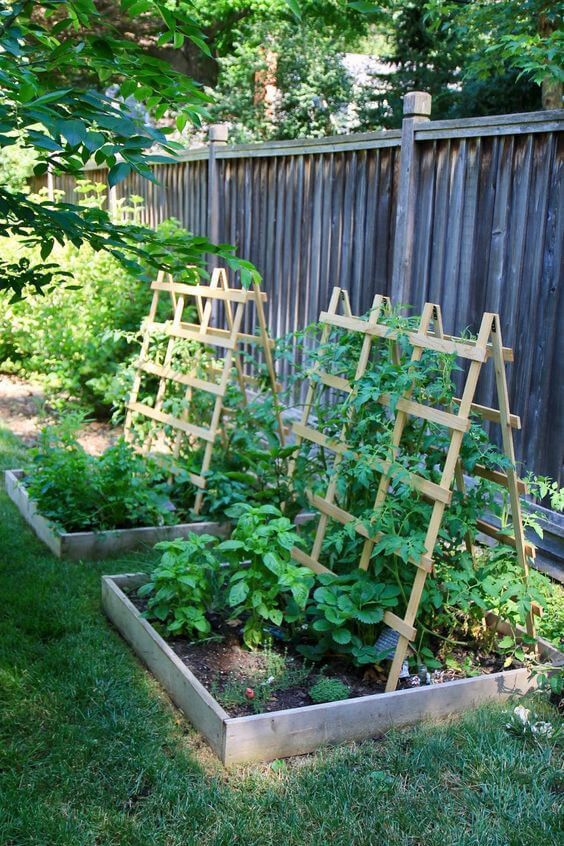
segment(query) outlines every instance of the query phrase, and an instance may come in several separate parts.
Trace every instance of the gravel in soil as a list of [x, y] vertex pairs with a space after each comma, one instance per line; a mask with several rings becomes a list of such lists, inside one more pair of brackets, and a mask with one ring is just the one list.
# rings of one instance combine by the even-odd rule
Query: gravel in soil
[[[289, 674], [300, 677], [300, 682], [283, 689], [277, 688], [276, 681], [271, 682], [269, 696], [261, 687], [268, 683], [265, 650], [249, 650], [243, 647], [240, 635], [241, 627], [229, 625], [218, 619], [214, 620], [214, 638], [195, 643], [187, 638], [168, 636], [160, 626], [152, 622], [176, 654], [205, 687], [222, 705], [230, 717], [235, 717], [301, 707], [314, 704], [309, 692], [322, 673], [325, 678], [338, 680], [349, 688], [349, 699], [382, 693], [385, 689], [386, 674], [373, 667], [357, 668], [337, 658], [328, 656], [323, 663], [312, 665], [289, 645], [274, 641], [272, 650], [284, 657]], [[478, 652], [471, 656], [480, 673], [487, 674], [503, 670], [503, 656]], [[431, 673], [431, 684], [445, 683], [466, 677], [467, 673], [456, 668], [445, 668]], [[416, 674], [400, 680], [398, 688], [405, 689], [420, 685], [420, 680]], [[253, 692], [253, 699], [233, 701], [233, 688], [242, 693], [249, 687]], [[129, 598], [141, 613], [146, 610], [146, 600], [130, 592]], [[454, 657], [462, 664], [469, 653], [460, 649]], [[303, 678], [309, 667], [309, 673]]]

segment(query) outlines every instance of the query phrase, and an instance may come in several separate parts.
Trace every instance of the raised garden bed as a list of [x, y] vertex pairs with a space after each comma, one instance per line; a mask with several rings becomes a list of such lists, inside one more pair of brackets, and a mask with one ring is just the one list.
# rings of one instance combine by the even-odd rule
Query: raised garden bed
[[62, 532], [38, 512], [35, 501], [30, 498], [23, 481], [24, 472], [20, 470], [7, 470], [5, 474], [5, 486], [8, 494], [24, 518], [33, 529], [36, 534], [51, 550], [59, 558], [69, 560], [94, 559], [102, 559], [114, 556], [123, 552], [151, 546], [158, 542], [187, 536], [191, 532], [201, 534], [206, 533], [221, 537], [227, 536], [230, 527], [228, 523], [208, 522], [182, 523], [174, 525], [142, 527], [104, 531]]
[[[429, 718], [436, 718], [463, 711], [489, 700], [499, 700], [515, 694], [522, 694], [536, 686], [526, 667], [406, 690], [362, 696], [340, 701], [267, 712], [246, 716], [230, 716], [141, 613], [127, 595], [147, 581], [145, 573], [102, 577], [102, 602], [105, 613], [190, 721], [203, 735], [224, 764], [273, 759], [311, 752], [324, 745], [373, 737], [395, 726], [405, 726]], [[564, 655], [542, 639], [538, 638], [539, 653], [547, 662], [564, 664]], [[505, 635], [509, 627], [490, 614], [488, 622]]]

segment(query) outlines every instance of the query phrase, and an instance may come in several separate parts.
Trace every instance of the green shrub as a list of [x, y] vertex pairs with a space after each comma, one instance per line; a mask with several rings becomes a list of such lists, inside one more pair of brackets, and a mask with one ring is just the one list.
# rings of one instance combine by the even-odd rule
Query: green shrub
[[[68, 282], [55, 284], [42, 296], [35, 294], [11, 304], [8, 293], [0, 293], [0, 369], [15, 371], [27, 376], [40, 377], [50, 395], [60, 395], [78, 402], [80, 406], [101, 416], [107, 416], [113, 406], [122, 409], [128, 393], [132, 374], [129, 366], [138, 353], [138, 339], [141, 322], [148, 312], [151, 299], [150, 277], [136, 277], [126, 270], [115, 258], [103, 251], [97, 253], [88, 246], [77, 248], [70, 243], [62, 247], [56, 246], [49, 260], [56, 263], [69, 274]], [[3, 259], [15, 262], [22, 258], [40, 262], [39, 249], [25, 250], [16, 239], [5, 240]], [[175, 220], [162, 223], [158, 230], [164, 236], [182, 238], [186, 233]], [[83, 185], [84, 205], [98, 205], [101, 201], [95, 186]], [[130, 213], [122, 209], [122, 217]], [[135, 207], [130, 214], [139, 214]]]
[[48, 427], [41, 433], [38, 446], [32, 450], [32, 466], [25, 482], [31, 498], [37, 502], [40, 513], [65, 531], [102, 530], [150, 525], [162, 525], [176, 522], [175, 512], [171, 510], [167, 487], [162, 480], [162, 473], [150, 462], [136, 454], [124, 440], [120, 439], [100, 457], [90, 456], [74, 437], [84, 418], [74, 415], [55, 427]]

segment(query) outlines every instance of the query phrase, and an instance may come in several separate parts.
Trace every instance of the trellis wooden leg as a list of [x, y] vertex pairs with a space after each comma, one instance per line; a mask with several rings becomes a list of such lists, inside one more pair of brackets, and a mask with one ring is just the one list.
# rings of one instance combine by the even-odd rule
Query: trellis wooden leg
[[[390, 460], [395, 460], [403, 432], [408, 419], [407, 412], [397, 411], [391, 441]], [[378, 511], [383, 507], [391, 480], [390, 475], [382, 474], [380, 480], [374, 505], [374, 511]], [[367, 539], [363, 546], [359, 565], [361, 569], [367, 571], [374, 546], [374, 539]], [[428, 331], [432, 316], [434, 305], [427, 303], [424, 308], [419, 327], [419, 332], [424, 334]], [[423, 353], [423, 347], [414, 347], [411, 358], [412, 363], [419, 361]], [[411, 390], [404, 395], [408, 398], [411, 394]]]
[[[500, 416], [501, 433], [504, 452], [510, 463], [506, 471], [517, 557], [523, 572], [523, 578], [527, 586], [529, 578], [529, 567], [525, 547], [525, 541], [520, 500], [518, 488], [518, 479], [515, 467], [516, 463], [515, 457], [507, 383], [503, 354], [503, 348], [499, 316], [493, 314], [491, 326], [491, 338]], [[528, 636], [535, 637], [535, 629], [533, 611], [527, 615], [526, 625]]]
[[[453, 480], [462, 442], [464, 432], [459, 430], [451, 430], [450, 442], [441, 479], [441, 487], [450, 488]], [[478, 360], [471, 362], [458, 414], [460, 418], [468, 419], [483, 361]], [[413, 626], [418, 611], [427, 574], [425, 570], [418, 568], [403, 621], [409, 626]], [[445, 502], [435, 501], [425, 540], [425, 550], [427, 555], [432, 559], [445, 508]], [[401, 632], [392, 663], [386, 687], [386, 692], [395, 690], [406, 654], [409, 641]], [[486, 356], [487, 342], [491, 325], [492, 315], [486, 313], [483, 317], [476, 345], [484, 350], [484, 361]]]

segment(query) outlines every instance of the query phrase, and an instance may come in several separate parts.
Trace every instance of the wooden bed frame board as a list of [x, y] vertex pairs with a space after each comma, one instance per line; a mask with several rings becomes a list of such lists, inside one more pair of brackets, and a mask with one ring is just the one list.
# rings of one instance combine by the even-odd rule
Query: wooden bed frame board
[[[109, 619], [141, 660], [151, 671], [187, 718], [203, 735], [211, 747], [225, 765], [269, 760], [312, 752], [322, 746], [375, 737], [390, 729], [463, 712], [488, 700], [503, 700], [535, 688], [536, 682], [524, 668], [434, 685], [249, 716], [231, 718], [135, 607], [124, 591], [140, 587], [148, 578], [145, 573], [102, 576], [102, 606]], [[564, 655], [541, 638], [537, 638], [539, 652], [548, 662], [563, 665]], [[490, 614], [488, 624], [497, 626], [501, 632], [510, 628]]]
[[156, 526], [100, 531], [73, 532], [71, 533], [61, 532], [38, 511], [37, 504], [30, 496], [21, 480], [25, 473], [21, 470], [7, 470], [5, 474], [5, 485], [8, 495], [17, 507], [20, 513], [36, 534], [58, 558], [69, 560], [98, 560], [108, 558], [124, 552], [151, 546], [158, 542], [187, 536], [191, 532], [199, 534], [209, 534], [219, 537], [227, 537], [231, 528], [230, 523], [206, 522], [185, 523], [168, 526]]

